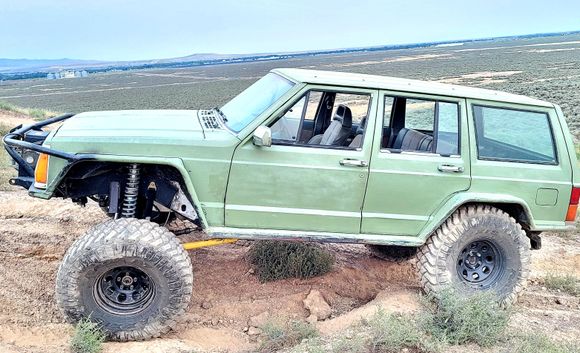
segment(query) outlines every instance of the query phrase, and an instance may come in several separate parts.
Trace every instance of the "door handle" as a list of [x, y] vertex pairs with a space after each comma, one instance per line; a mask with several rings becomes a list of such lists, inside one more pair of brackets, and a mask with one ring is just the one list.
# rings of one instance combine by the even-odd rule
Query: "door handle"
[[438, 166], [438, 170], [441, 172], [452, 173], [462, 173], [464, 170], [465, 169], [461, 166], [451, 165], [447, 164], [443, 164]]
[[363, 160], [351, 159], [347, 159], [349, 158], [339, 161], [339, 163], [340, 165], [345, 166], [364, 167], [368, 166], [368, 162]]

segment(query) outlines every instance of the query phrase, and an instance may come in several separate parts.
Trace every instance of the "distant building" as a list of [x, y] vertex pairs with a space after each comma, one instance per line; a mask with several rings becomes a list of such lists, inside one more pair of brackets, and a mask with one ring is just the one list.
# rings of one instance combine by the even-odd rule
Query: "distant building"
[[51, 80], [51, 79], [72, 78], [88, 77], [89, 73], [85, 70], [60, 70], [60, 71], [52, 73], [48, 73], [47, 75], [47, 79]]

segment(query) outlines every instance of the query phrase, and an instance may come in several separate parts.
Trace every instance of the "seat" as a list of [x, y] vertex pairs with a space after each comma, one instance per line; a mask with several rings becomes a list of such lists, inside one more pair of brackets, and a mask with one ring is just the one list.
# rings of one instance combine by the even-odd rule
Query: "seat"
[[365, 116], [364, 118], [362, 118], [360, 123], [358, 127], [357, 126], [356, 134], [352, 141], [351, 142], [348, 147], [351, 148], [359, 148], [363, 145], [362, 144], [364, 133], [364, 131], [366, 127], [366, 123], [367, 119]]
[[307, 144], [336, 145], [343, 146], [346, 140], [350, 135], [352, 127], [352, 114], [350, 108], [342, 104], [339, 105], [330, 125], [323, 134], [316, 135], [309, 140]]
[[404, 151], [417, 151], [432, 152], [433, 137], [415, 130], [403, 128], [399, 131], [392, 148], [397, 149]]

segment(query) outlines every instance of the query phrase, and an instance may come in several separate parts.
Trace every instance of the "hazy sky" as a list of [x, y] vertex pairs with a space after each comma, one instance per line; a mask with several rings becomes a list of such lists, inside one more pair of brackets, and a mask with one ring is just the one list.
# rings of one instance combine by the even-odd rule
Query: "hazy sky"
[[347, 0], [287, 0], [277, 1], [255, 0], [154, 0], [0, 0], [0, 58], [65, 58], [112, 60], [130, 60], [175, 57], [198, 53], [245, 53], [307, 50], [381, 45], [546, 32], [580, 30], [580, 0], [450, 0], [430, 1], [410, 0], [378, 1]]

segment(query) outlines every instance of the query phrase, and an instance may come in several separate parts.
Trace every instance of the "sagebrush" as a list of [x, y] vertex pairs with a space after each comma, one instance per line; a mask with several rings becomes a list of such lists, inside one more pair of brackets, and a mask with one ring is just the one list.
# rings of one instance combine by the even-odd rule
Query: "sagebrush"
[[259, 241], [252, 246], [249, 252], [249, 260], [254, 267], [259, 278], [262, 282], [294, 277], [297, 278], [308, 278], [320, 275], [329, 272], [332, 268], [334, 261], [333, 255], [316, 244], [296, 242], [274, 241]]
[[71, 339], [70, 346], [72, 353], [98, 353], [102, 351], [102, 345], [105, 340], [106, 336], [99, 325], [91, 321], [89, 317], [88, 319], [83, 319], [77, 323], [73, 337]]
[[492, 292], [477, 292], [467, 296], [463, 296], [449, 289], [444, 291], [437, 297], [428, 297], [432, 301], [426, 304], [426, 311], [422, 314], [420, 319], [422, 327], [426, 332], [439, 341], [448, 344], [456, 345], [468, 343], [475, 343], [481, 346], [492, 346], [501, 340], [508, 324], [510, 311], [501, 307]]

